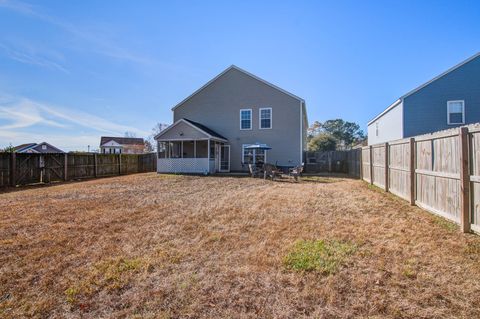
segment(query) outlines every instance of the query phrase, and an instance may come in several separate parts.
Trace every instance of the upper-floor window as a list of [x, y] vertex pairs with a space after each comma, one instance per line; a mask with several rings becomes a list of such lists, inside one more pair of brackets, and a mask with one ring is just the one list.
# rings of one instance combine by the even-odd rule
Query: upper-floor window
[[47, 145], [43, 144], [42, 146], [42, 150], [47, 150]]
[[377, 122], [375, 123], [376, 133], [377, 138], [379, 134], [379, 123]]
[[447, 124], [451, 125], [456, 124], [464, 124], [465, 122], [465, 113], [464, 102], [463, 100], [459, 100], [457, 101], [448, 101], [447, 104]]
[[243, 130], [248, 130], [252, 129], [252, 110], [250, 109], [241, 109], [240, 112], [240, 129]]
[[259, 117], [260, 129], [268, 129], [272, 128], [272, 108], [260, 108], [259, 111]]

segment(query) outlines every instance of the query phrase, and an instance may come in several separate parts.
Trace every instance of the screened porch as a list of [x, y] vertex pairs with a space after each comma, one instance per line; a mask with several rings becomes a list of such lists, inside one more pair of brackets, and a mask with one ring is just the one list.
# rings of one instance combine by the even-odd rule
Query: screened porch
[[156, 136], [158, 157], [157, 170], [160, 173], [184, 173], [207, 174], [218, 172], [228, 172], [230, 169], [230, 146], [225, 138], [199, 123], [185, 119], [181, 119]]

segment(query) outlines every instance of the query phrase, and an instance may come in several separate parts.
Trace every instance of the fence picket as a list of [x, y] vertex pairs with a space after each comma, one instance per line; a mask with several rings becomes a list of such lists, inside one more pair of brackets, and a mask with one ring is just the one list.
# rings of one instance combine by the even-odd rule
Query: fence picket
[[[417, 205], [427, 210], [460, 224], [462, 233], [471, 231], [480, 232], [480, 136], [479, 124], [462, 127], [383, 144], [373, 145], [363, 149], [362, 154], [361, 166], [364, 171], [363, 179], [387, 190], [409, 201], [411, 205]], [[385, 176], [381, 176], [380, 168], [384, 168]], [[379, 159], [384, 155], [384, 164]], [[370, 174], [364, 170], [370, 168]], [[385, 180], [385, 185], [380, 184]], [[385, 154], [381, 151], [385, 149]]]
[[65, 181], [75, 179], [95, 178], [98, 177], [145, 172], [156, 171], [156, 153], [144, 154], [131, 154], [119, 156], [107, 154], [77, 153], [60, 154], [56, 153], [46, 154], [0, 153], [0, 187], [23, 185], [39, 183], [46, 183], [58, 181]]

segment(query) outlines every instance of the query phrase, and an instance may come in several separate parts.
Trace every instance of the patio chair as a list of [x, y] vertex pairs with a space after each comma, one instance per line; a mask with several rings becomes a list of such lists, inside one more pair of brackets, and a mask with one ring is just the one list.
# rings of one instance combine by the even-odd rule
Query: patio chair
[[292, 168], [289, 171], [289, 175], [293, 177], [296, 180], [294, 181], [298, 181], [298, 177], [302, 175], [304, 169], [304, 165], [302, 162], [302, 165]]
[[261, 172], [259, 168], [256, 165], [252, 164], [248, 164], [249, 172], [251, 177], [256, 177], [260, 176]]
[[275, 165], [267, 163], [263, 165], [264, 177], [265, 180], [267, 177], [271, 178], [272, 181], [276, 179], [275, 178], [280, 176], [281, 174], [281, 172]]

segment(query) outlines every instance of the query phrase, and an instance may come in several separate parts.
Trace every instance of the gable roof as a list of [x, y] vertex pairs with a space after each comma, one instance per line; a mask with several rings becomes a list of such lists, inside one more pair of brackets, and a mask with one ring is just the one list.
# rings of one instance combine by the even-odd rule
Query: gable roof
[[54, 149], [55, 150], [59, 153], [64, 153], [64, 151], [46, 142], [42, 142], [33, 147], [35, 148], [42, 145], [46, 145], [50, 148]]
[[100, 146], [103, 145], [108, 142], [113, 140], [119, 144], [124, 145], [143, 145], [144, 143], [144, 139], [142, 138], [121, 137], [111, 137], [101, 136]]
[[432, 83], [450, 73], [477, 58], [480, 57], [480, 52], [477, 53], [464, 61], [463, 61], [444, 72], [430, 80], [426, 82], [412, 90], [402, 96], [396, 101], [386, 109], [374, 118], [373, 119], [369, 121], [367, 125], [371, 124], [386, 113], [398, 105], [406, 98], [410, 96]]
[[289, 92], [284, 90], [279, 87], [248, 72], [234, 65], [232, 65], [226, 69], [215, 77], [209, 81], [186, 98], [172, 108], [172, 111], [183, 104], [197, 94], [214, 82], [229, 71], [234, 69], [245, 74], [250, 77], [263, 83], [289, 96], [302, 102], [305, 100]]
[[184, 120], [193, 125], [204, 132], [213, 137], [217, 137], [218, 138], [227, 140], [226, 138], [212, 130], [205, 126], [197, 122], [192, 121], [188, 119], [184, 118]]
[[226, 138], [212, 130], [202, 124], [190, 120], [185, 118], [182, 118], [177, 121], [162, 131], [154, 137], [154, 139], [158, 139], [164, 134], [174, 127], [179, 123], [185, 123], [190, 126], [197, 130], [198, 130], [206, 135], [211, 138], [214, 138], [226, 141], [228, 141]]
[[52, 153], [51, 151], [47, 152], [45, 152], [41, 149], [37, 150], [36, 148], [42, 145], [46, 145], [51, 149], [55, 150], [58, 153], [64, 153], [64, 151], [46, 142], [43, 142], [39, 143], [28, 143], [17, 146], [14, 149], [15, 152], [23, 152], [29, 150], [31, 150], [36, 153]]
[[22, 144], [14, 147], [14, 151], [16, 152], [26, 149], [30, 148], [38, 144], [34, 143], [24, 143], [26, 144]]

